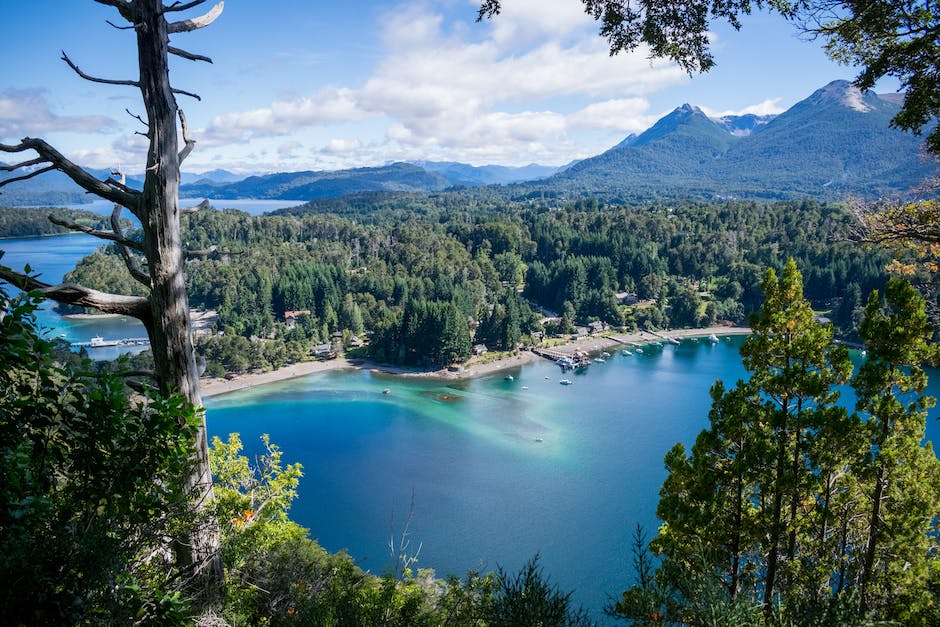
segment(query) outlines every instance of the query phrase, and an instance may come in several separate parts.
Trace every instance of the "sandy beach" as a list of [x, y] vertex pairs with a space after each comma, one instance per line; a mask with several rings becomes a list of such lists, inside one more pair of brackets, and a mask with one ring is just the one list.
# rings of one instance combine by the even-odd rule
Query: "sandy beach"
[[[297, 363], [264, 373], [252, 373], [237, 375], [233, 379], [210, 378], [201, 380], [201, 392], [203, 399], [261, 385], [306, 376], [323, 371], [349, 369], [365, 369], [400, 376], [445, 379], [460, 379], [480, 376], [534, 362], [544, 358], [528, 350], [497, 359], [477, 355], [457, 369], [426, 370], [378, 363], [367, 360], [352, 360], [344, 358]], [[577, 351], [596, 352], [620, 346], [638, 345], [670, 338], [706, 337], [713, 334], [719, 336], [750, 334], [750, 329], [746, 327], [712, 327], [700, 329], [682, 329], [653, 333], [642, 331], [627, 334], [611, 333], [601, 336], [589, 336], [551, 347], [554, 352], [571, 354]]]

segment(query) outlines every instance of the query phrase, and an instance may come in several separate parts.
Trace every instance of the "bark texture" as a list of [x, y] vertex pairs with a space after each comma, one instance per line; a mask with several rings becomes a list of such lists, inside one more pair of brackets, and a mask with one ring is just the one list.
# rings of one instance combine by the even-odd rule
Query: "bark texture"
[[[38, 289], [51, 299], [67, 303], [95, 307], [103, 311], [131, 315], [141, 320], [147, 329], [154, 357], [158, 387], [163, 394], [181, 393], [197, 407], [201, 407], [199, 375], [193, 347], [190, 316], [183, 264], [186, 255], [181, 242], [178, 196], [181, 161], [190, 153], [195, 142], [188, 137], [184, 117], [177, 105], [175, 94], [196, 95], [171, 87], [168, 58], [170, 54], [194, 61], [210, 61], [206, 57], [170, 47], [169, 34], [187, 32], [210, 25], [223, 9], [222, 1], [200, 17], [171, 22], [166, 18], [202, 4], [205, 0], [164, 5], [163, 0], [94, 0], [116, 8], [135, 32], [140, 73], [137, 80], [107, 80], [84, 73], [64, 52], [62, 58], [83, 80], [139, 88], [144, 103], [149, 146], [143, 190], [128, 189], [122, 180], [110, 178], [102, 182], [40, 139], [26, 138], [16, 145], [0, 145], [0, 153], [37, 153], [39, 158], [30, 158], [4, 169], [11, 170], [41, 165], [64, 173], [85, 190], [115, 203], [113, 225], [124, 207], [140, 220], [144, 234], [142, 242], [128, 241], [117, 227], [112, 234], [76, 228], [119, 244], [125, 264], [136, 279], [151, 288], [148, 298], [106, 294], [75, 285], [50, 286], [6, 268], [0, 268], [0, 277], [29, 289]], [[210, 515], [201, 515], [196, 517], [203, 522], [190, 537], [177, 539], [174, 546], [178, 564], [187, 574], [207, 574], [211, 589], [222, 582], [223, 572], [219, 554], [219, 533], [217, 521]], [[208, 514], [213, 499], [204, 413], [195, 448], [195, 471], [187, 483], [197, 496], [194, 506], [199, 514]], [[146, 273], [140, 269], [134, 256], [142, 254], [146, 261]], [[183, 125], [184, 148], [181, 152], [177, 117]]]

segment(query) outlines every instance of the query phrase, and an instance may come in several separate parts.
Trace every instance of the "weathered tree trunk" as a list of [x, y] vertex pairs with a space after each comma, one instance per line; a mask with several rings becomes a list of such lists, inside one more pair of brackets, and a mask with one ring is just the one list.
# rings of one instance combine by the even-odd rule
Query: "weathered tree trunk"
[[[182, 247], [178, 198], [181, 161], [191, 152], [194, 142], [188, 138], [185, 119], [176, 104], [175, 93], [185, 93], [170, 86], [168, 57], [172, 54], [193, 61], [210, 59], [169, 46], [170, 34], [191, 31], [209, 25], [222, 11], [223, 1], [202, 17], [169, 23], [167, 17], [203, 4], [206, 0], [164, 5], [162, 0], [95, 0], [116, 8], [136, 33], [140, 75], [138, 80], [109, 80], [84, 74], [63, 52], [63, 60], [81, 77], [92, 82], [136, 87], [140, 90], [147, 117], [149, 146], [143, 191], [132, 190], [113, 178], [101, 182], [40, 139], [25, 138], [17, 145], [0, 145], [0, 151], [11, 153], [35, 151], [40, 157], [3, 168], [9, 171], [41, 163], [51, 164], [39, 172], [55, 169], [64, 173], [85, 190], [115, 203], [114, 233], [98, 232], [76, 225], [66, 225], [116, 243], [132, 276], [150, 289], [149, 298], [135, 298], [101, 293], [76, 285], [50, 286], [1, 266], [0, 276], [27, 289], [39, 289], [56, 301], [97, 307], [103, 311], [133, 315], [142, 321], [147, 329], [155, 363], [155, 376], [162, 394], [181, 394], [195, 406], [201, 407], [199, 376], [193, 346], [183, 263], [187, 253]], [[213, 499], [204, 412], [194, 449], [194, 471], [184, 482], [192, 495], [199, 524], [190, 537], [175, 539], [176, 564], [187, 574], [205, 576], [211, 591], [223, 581], [218, 523], [209, 512]], [[144, 235], [142, 243], [129, 240], [120, 231], [118, 217], [122, 208], [128, 208], [140, 221]], [[147, 262], [146, 273], [137, 268], [131, 249], [143, 254]], [[177, 116], [181, 121], [185, 147], [179, 151]], [[18, 179], [29, 178], [33, 173], [0, 182], [1, 186]]]
[[[176, 122], [178, 111], [169, 78], [168, 52], [169, 38], [161, 0], [138, 1], [140, 12], [137, 36], [141, 91], [149, 125], [150, 144], [141, 206], [144, 246], [151, 282], [151, 304], [153, 324], [149, 330], [159, 386], [162, 394], [180, 393], [197, 407], [201, 406], [199, 377], [193, 348], [190, 315], [183, 268], [184, 256], [181, 239], [178, 195], [180, 176], [179, 147]], [[222, 578], [218, 524], [202, 524], [188, 541], [179, 543], [177, 557], [181, 566], [201, 569], [208, 565], [214, 578]], [[212, 487], [204, 412], [195, 447], [195, 469], [187, 487], [197, 491], [199, 508], [203, 508], [212, 503]]]

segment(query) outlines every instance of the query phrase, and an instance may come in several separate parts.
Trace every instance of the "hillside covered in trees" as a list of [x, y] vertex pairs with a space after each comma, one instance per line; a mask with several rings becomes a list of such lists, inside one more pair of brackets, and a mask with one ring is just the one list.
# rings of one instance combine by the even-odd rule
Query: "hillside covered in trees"
[[[204, 211], [185, 217], [185, 246], [198, 250], [217, 245], [215, 253], [187, 261], [190, 297], [194, 306], [219, 311], [218, 336], [202, 342], [212, 373], [272, 368], [305, 358], [311, 345], [330, 341], [334, 334], [345, 334], [345, 339], [371, 332], [370, 355], [381, 362], [439, 366], [467, 359], [471, 343], [483, 343], [493, 350], [515, 350], [519, 344], [537, 342], [540, 333], [572, 332], [574, 325], [601, 320], [613, 326], [651, 328], [706, 326], [718, 322], [744, 323], [758, 305], [761, 269], [794, 258], [807, 269], [807, 294], [816, 309], [834, 320], [842, 337], [854, 338], [865, 293], [884, 285], [887, 256], [848, 242], [853, 220], [842, 206], [810, 203], [692, 203], [636, 209], [603, 206], [596, 201], [583, 201], [560, 207], [485, 199], [469, 207], [459, 195], [402, 195], [359, 196], [312, 204], [275, 215], [254, 217], [235, 211]], [[89, 256], [70, 277], [102, 290], [120, 284], [131, 290], [119, 258], [112, 253]], [[308, 312], [286, 324], [286, 312]]]

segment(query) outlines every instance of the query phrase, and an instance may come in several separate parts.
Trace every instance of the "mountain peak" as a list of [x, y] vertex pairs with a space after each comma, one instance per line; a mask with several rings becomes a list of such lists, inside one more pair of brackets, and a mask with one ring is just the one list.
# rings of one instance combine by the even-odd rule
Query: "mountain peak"
[[809, 99], [819, 102], [823, 101], [834, 102], [841, 105], [859, 112], [866, 113], [872, 110], [871, 106], [865, 102], [867, 94], [848, 81], [844, 80], [835, 80], [816, 91]]
[[640, 147], [665, 138], [676, 133], [685, 134], [699, 134], [703, 132], [708, 135], [730, 135], [707, 116], [701, 109], [696, 106], [686, 103], [671, 112], [656, 122], [653, 126], [633, 140], [629, 145]]

